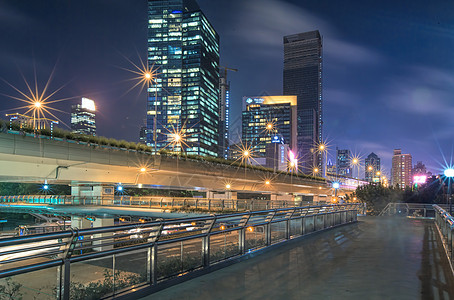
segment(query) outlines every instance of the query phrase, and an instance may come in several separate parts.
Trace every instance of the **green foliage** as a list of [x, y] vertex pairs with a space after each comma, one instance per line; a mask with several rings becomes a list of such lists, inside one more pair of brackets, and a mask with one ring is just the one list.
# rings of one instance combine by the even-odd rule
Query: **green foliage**
[[[33, 195], [42, 194], [41, 185], [34, 183], [18, 183], [4, 182], [0, 182], [0, 196], [19, 195]], [[51, 190], [50, 188], [49, 194], [56, 195], [67, 195], [71, 194], [70, 186], [66, 185], [51, 185]]]
[[442, 192], [440, 188], [440, 184], [438, 180], [435, 181], [421, 185], [418, 189], [414, 189], [407, 187], [403, 190], [397, 187], [385, 187], [380, 184], [371, 184], [358, 187], [355, 192], [349, 198], [357, 197], [358, 200], [367, 203], [367, 213], [371, 215], [377, 215], [385, 208], [388, 203], [442, 203], [443, 201]]
[[[112, 274], [112, 270], [104, 269], [104, 279], [95, 282], [91, 282], [87, 284], [75, 282], [71, 282], [70, 291], [70, 300], [94, 300], [99, 299], [103, 297], [112, 293], [114, 288], [114, 283]], [[130, 287], [141, 282], [145, 281], [145, 276], [136, 274], [132, 274], [124, 272], [117, 270], [115, 273], [115, 290], [117, 291], [125, 288]]]
[[20, 291], [22, 284], [17, 283], [11, 280], [13, 279], [9, 278], [6, 278], [5, 280], [5, 284], [0, 284], [0, 300], [21, 300], [22, 298], [22, 294]]
[[51, 136], [52, 134], [50, 129], [48, 128], [44, 128], [46, 129], [41, 129], [39, 133], [42, 135], [47, 136]]
[[129, 143], [128, 142], [124, 140], [119, 140], [121, 141], [117, 141], [117, 146], [121, 148], [127, 148]]

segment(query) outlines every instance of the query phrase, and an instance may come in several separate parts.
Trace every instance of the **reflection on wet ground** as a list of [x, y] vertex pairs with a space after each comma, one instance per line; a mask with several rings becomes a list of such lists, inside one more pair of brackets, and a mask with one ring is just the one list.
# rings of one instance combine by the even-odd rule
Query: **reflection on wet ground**
[[303, 299], [454, 299], [454, 280], [444, 253], [443, 248], [433, 221], [386, 217], [365, 217], [355, 224], [341, 227], [307, 237], [296, 243], [284, 246], [242, 262], [169, 288], [144, 299], [152, 299]]

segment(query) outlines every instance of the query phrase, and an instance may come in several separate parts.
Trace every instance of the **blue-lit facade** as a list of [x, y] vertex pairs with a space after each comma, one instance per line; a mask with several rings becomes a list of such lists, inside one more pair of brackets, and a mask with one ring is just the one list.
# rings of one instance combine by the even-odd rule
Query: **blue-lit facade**
[[149, 87], [148, 92], [147, 121], [147, 144], [158, 150], [163, 149], [169, 149], [168, 145], [174, 137], [172, 133], [176, 131], [182, 131], [183, 137], [182, 150], [177, 147], [173, 151], [183, 151], [189, 154], [209, 156], [218, 156], [219, 116], [219, 36], [194, 0], [148, 0], [148, 65], [158, 69], [157, 84]]
[[[262, 96], [260, 97], [243, 97], [242, 114], [242, 141], [243, 145], [247, 145], [253, 148], [254, 156], [259, 157], [266, 157], [266, 149], [268, 144], [286, 144], [290, 146], [290, 150], [295, 150], [297, 140], [296, 131], [296, 116], [297, 111], [296, 100], [296, 96]], [[272, 130], [267, 130], [267, 124], [272, 124]]]
[[350, 161], [351, 159], [351, 155], [350, 150], [346, 149], [336, 149], [336, 174], [339, 175], [348, 177], [352, 177], [352, 169]]

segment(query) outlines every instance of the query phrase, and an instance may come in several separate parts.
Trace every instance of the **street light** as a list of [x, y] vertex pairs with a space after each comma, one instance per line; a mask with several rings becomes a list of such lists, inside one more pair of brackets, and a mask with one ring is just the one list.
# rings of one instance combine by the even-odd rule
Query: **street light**
[[448, 195], [447, 195], [449, 202], [449, 212], [451, 216], [452, 214], [452, 208], [451, 191], [451, 184], [452, 186], [451, 180], [453, 176], [454, 178], [454, 168], [449, 168], [444, 170], [444, 176], [447, 177], [448, 181]]
[[335, 198], [337, 198], [337, 191], [340, 187], [340, 183], [338, 182], [333, 182], [332, 187], [334, 188], [335, 192]]

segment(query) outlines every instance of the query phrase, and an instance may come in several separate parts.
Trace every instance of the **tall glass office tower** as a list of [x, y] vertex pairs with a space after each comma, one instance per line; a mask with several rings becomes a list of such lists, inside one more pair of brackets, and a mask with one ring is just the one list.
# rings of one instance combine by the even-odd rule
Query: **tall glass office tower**
[[322, 114], [322, 40], [319, 31], [312, 31], [303, 33], [285, 36], [283, 40], [284, 44], [284, 56], [283, 89], [284, 95], [297, 95], [297, 140], [298, 155], [303, 171], [310, 172], [314, 166], [323, 171], [322, 156], [317, 151], [317, 146], [322, 140], [322, 127], [323, 123]]
[[219, 36], [215, 30], [194, 0], [148, 0], [148, 65], [158, 69], [157, 83], [148, 88], [147, 120], [147, 144], [158, 150], [165, 148], [169, 150], [168, 144], [175, 138], [174, 131], [182, 131], [184, 138], [181, 149], [178, 147], [172, 150], [179, 152], [183, 151], [189, 154], [212, 156], [218, 156], [218, 141], [219, 129], [218, 124], [219, 106], [218, 102], [219, 86]]

